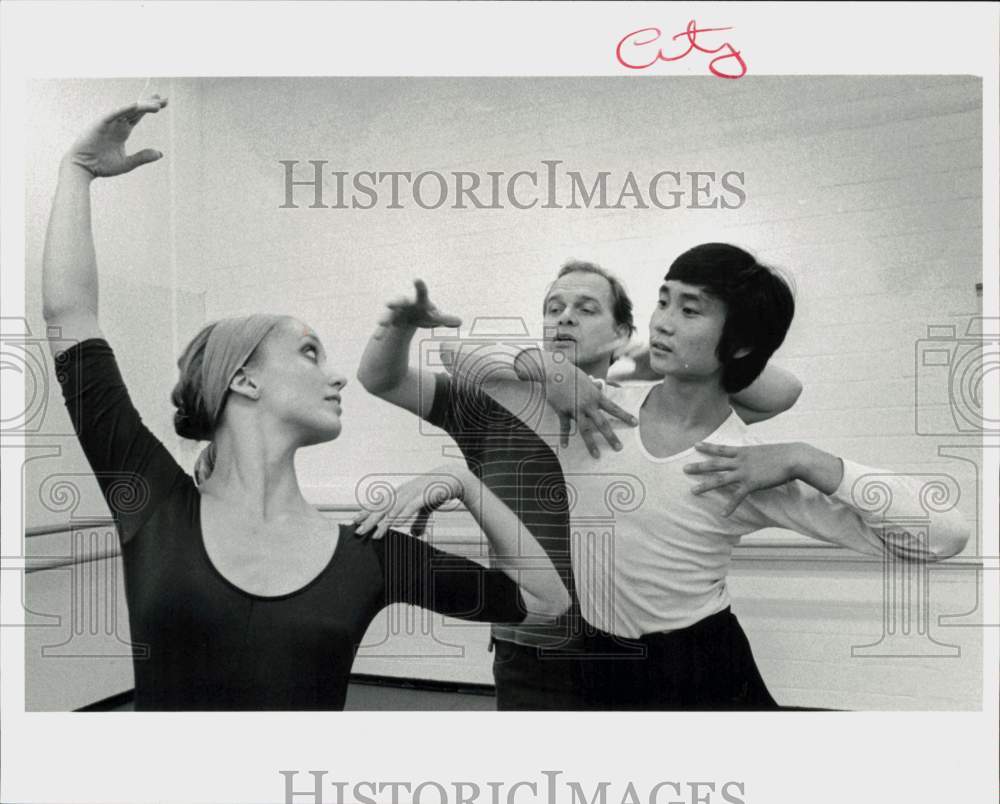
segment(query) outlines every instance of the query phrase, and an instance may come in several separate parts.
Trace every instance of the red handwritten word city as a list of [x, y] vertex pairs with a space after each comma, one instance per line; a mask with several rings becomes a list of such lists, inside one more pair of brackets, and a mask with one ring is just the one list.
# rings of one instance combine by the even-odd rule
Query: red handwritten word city
[[[731, 30], [731, 27], [715, 28], [698, 28], [695, 21], [691, 19], [688, 23], [685, 31], [672, 37], [671, 42], [686, 38], [688, 43], [687, 49], [676, 55], [668, 55], [658, 46], [654, 49], [649, 47], [660, 40], [662, 32], [659, 28], [653, 27], [643, 28], [629, 33], [619, 41], [616, 50], [617, 61], [627, 68], [638, 70], [649, 68], [659, 61], [668, 62], [678, 61], [686, 57], [694, 50], [710, 55], [719, 54], [709, 62], [709, 69], [713, 75], [722, 78], [735, 79], [745, 76], [747, 68], [740, 51], [734, 48], [728, 41], [715, 48], [709, 48], [698, 42], [698, 36], [702, 34]], [[721, 66], [729, 66], [729, 71], [724, 70]], [[728, 60], [732, 60], [729, 65], [722, 65]]]

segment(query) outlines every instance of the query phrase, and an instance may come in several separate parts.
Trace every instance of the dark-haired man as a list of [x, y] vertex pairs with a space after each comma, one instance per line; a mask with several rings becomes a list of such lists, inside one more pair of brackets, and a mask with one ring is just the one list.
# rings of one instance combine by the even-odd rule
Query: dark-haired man
[[[584, 635], [584, 651], [593, 658], [578, 664], [586, 705], [603, 709], [767, 709], [776, 706], [757, 669], [745, 635], [730, 610], [726, 582], [732, 550], [742, 536], [765, 527], [782, 527], [867, 554], [889, 553], [905, 559], [934, 560], [958, 553], [968, 540], [968, 527], [956, 510], [932, 514], [929, 529], [883, 528], [878, 514], [858, 508], [864, 475], [877, 472], [879, 482], [890, 487], [895, 510], [925, 516], [916, 487], [905, 478], [848, 462], [803, 443], [767, 444], [754, 437], [733, 409], [732, 398], [756, 381], [785, 337], [794, 313], [793, 295], [784, 279], [743, 249], [714, 242], [689, 250], [675, 260], [660, 286], [650, 325], [650, 366], [664, 378], [657, 385], [603, 388], [616, 406], [639, 421], [631, 431], [615, 421], [605, 422], [622, 447], [596, 460], [577, 437], [559, 455], [574, 502], [572, 559], [575, 587], [584, 621], [594, 629]], [[547, 357], [523, 362], [522, 374], [542, 380], [551, 401], [563, 410], [572, 403], [566, 382], [554, 378], [569, 373]], [[607, 477], [635, 477], [634, 488], [620, 494], [612, 528], [580, 528], [577, 523], [600, 522], [615, 501], [607, 488]], [[572, 393], [587, 384], [577, 375], [568, 385]]]
[[[538, 409], [530, 403], [537, 388], [514, 376], [513, 365], [506, 375], [499, 369], [505, 358], [483, 359], [483, 346], [471, 345], [451, 359], [460, 378], [483, 390], [550, 439], [559, 456], [571, 498], [572, 564], [571, 587], [581, 591], [589, 608], [595, 608], [595, 598], [611, 592], [607, 582], [590, 583], [596, 569], [592, 555], [600, 556], [614, 550], [615, 536], [623, 526], [628, 533], [630, 520], [652, 509], [648, 503], [629, 511], [616, 507], [614, 501], [644, 496], [656, 484], [647, 466], [633, 464], [618, 472], [621, 457], [637, 454], [629, 440], [632, 434], [620, 419], [640, 419], [636, 411], [621, 412], [618, 403], [632, 392], [606, 382], [611, 365], [625, 349], [635, 329], [631, 301], [620, 280], [596, 264], [576, 261], [565, 264], [548, 290], [543, 305], [546, 356], [536, 355], [520, 368], [523, 378], [548, 368], [550, 399], [562, 410], [562, 418], [551, 408]], [[494, 626], [494, 674], [499, 709], [567, 709], [600, 705], [592, 689], [583, 697], [581, 670], [586, 665], [583, 635], [588, 625], [575, 607], [557, 628]], [[793, 376], [774, 366], [754, 383], [727, 400], [746, 422], [761, 421], [789, 408], [802, 388]], [[577, 435], [558, 446], [553, 438], [573, 417], [576, 421]], [[621, 418], [613, 425], [593, 400], [595, 393]], [[600, 461], [598, 431], [617, 452]], [[572, 580], [580, 572], [589, 578]]]

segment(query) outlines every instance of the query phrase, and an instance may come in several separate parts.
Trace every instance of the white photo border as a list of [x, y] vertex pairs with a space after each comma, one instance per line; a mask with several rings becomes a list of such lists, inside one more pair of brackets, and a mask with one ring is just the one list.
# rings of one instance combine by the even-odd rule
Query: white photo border
[[[950, 713], [610, 714], [365, 713], [95, 714], [24, 713], [23, 642], [18, 627], [0, 627], [0, 654], [3, 658], [0, 800], [26, 802], [283, 802], [282, 768], [299, 771], [326, 770], [330, 780], [474, 782], [506, 781], [502, 802], [515, 781], [543, 782], [542, 771], [558, 770], [590, 792], [600, 780], [611, 782], [607, 801], [620, 802], [629, 781], [643, 797], [659, 781], [716, 782], [715, 803], [725, 781], [741, 781], [746, 803], [992, 801], [996, 791], [998, 724], [998, 632], [985, 628], [982, 712]], [[1, 7], [2, 107], [2, 315], [24, 314], [24, 106], [27, 80], [43, 77], [469, 75], [624, 75], [614, 56], [615, 45], [626, 32], [653, 25], [681, 30], [690, 18], [732, 26], [752, 75], [972, 74], [983, 77], [983, 193], [984, 315], [998, 316], [998, 39], [1000, 23], [996, 5], [973, 3], [689, 3], [86, 3], [5, 3]], [[21, 517], [20, 450], [3, 448], [3, 556], [20, 555]], [[987, 447], [981, 524], [986, 555], [997, 557], [998, 451]], [[0, 584], [5, 625], [21, 608], [17, 580]], [[998, 611], [997, 571], [986, 573], [984, 611]], [[2, 391], [5, 409], [23, 398], [23, 388], [5, 376]], [[658, 64], [675, 75], [703, 74], [705, 64]], [[658, 801], [692, 800], [687, 787], [681, 796], [662, 791]], [[987, 388], [986, 409], [998, 410], [997, 388]], [[538, 801], [523, 787], [513, 801]], [[3, 580], [18, 568], [5, 562]], [[328, 786], [325, 801], [338, 801]], [[439, 801], [431, 789], [423, 800]]]

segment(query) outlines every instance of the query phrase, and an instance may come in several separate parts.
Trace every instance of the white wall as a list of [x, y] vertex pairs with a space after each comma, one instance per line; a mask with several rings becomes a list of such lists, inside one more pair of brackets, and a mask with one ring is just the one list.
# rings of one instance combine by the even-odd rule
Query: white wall
[[[633, 294], [640, 334], [644, 333], [660, 277], [680, 250], [708, 239], [736, 242], [790, 273], [799, 289], [797, 319], [777, 359], [804, 380], [805, 391], [794, 411], [763, 427], [769, 435], [801, 438], [867, 463], [909, 472], [944, 471], [972, 486], [975, 478], [961, 462], [937, 459], [939, 440], [914, 434], [914, 349], [929, 325], [976, 313], [981, 305], [973, 287], [981, 272], [980, 86], [973, 78], [761, 78], [742, 80], [738, 88], [711, 78], [631, 81], [626, 79], [238, 79], [198, 82], [192, 91], [201, 103], [200, 127], [184, 135], [200, 144], [197, 158], [199, 224], [181, 239], [193, 248], [178, 260], [181, 285], [205, 294], [208, 317], [268, 308], [295, 313], [317, 327], [334, 359], [351, 375], [383, 303], [422, 275], [441, 308], [463, 315], [468, 325], [476, 315], [524, 316], [533, 335], [540, 335], [539, 303], [559, 264], [572, 257], [596, 260], [621, 275]], [[600, 170], [649, 176], [660, 170], [743, 171], [748, 202], [739, 210], [420, 210], [305, 209], [310, 190], [296, 190], [302, 209], [280, 209], [284, 196], [282, 159], [329, 159], [327, 170], [533, 170], [548, 158], [592, 176]], [[426, 469], [438, 458], [417, 436], [415, 420], [365, 395], [356, 384], [346, 393], [345, 432], [339, 441], [302, 454], [306, 485], [330, 488], [325, 497], [351, 497], [352, 479], [372, 469]], [[975, 507], [971, 493], [961, 503], [971, 516]]]
[[[915, 346], [932, 324], [966, 321], [982, 304], [973, 289], [981, 270], [980, 88], [978, 80], [959, 76], [884, 78], [748, 77], [735, 88], [716, 79], [231, 79], [154, 81], [151, 88], [172, 96], [168, 110], [143, 122], [135, 144], [163, 149], [165, 160], [123, 179], [96, 184], [94, 214], [104, 299], [102, 315], [142, 411], [158, 434], [172, 440], [168, 396], [180, 348], [206, 319], [262, 309], [296, 314], [317, 328], [334, 360], [351, 376], [385, 300], [409, 289], [412, 277], [425, 277], [439, 306], [473, 320], [477, 315], [518, 316], [539, 336], [541, 297], [560, 264], [570, 258], [594, 259], [620, 275], [631, 291], [642, 336], [661, 276], [680, 250], [708, 239], [736, 242], [789, 273], [797, 286], [797, 318], [776, 360], [799, 375], [806, 388], [794, 411], [761, 426], [769, 436], [807, 440], [867, 463], [906, 472], [947, 471], [969, 489], [960, 505], [973, 516], [975, 477], [965, 462], [938, 458], [938, 447], [968, 440], [917, 435], [914, 426]], [[284, 209], [283, 159], [329, 159], [328, 170], [533, 170], [548, 158], [592, 176], [600, 170], [649, 176], [660, 170], [743, 171], [748, 202], [738, 210], [486, 210]], [[337, 442], [302, 452], [303, 481], [325, 502], [351, 501], [355, 479], [369, 471], [426, 469], [440, 459], [409, 416], [371, 398], [354, 382], [345, 396], [345, 432]], [[141, 81], [39, 82], [31, 94], [32, 151], [28, 174], [28, 313], [34, 329], [41, 331], [38, 290], [41, 248], [58, 155], [86, 120], [139, 92]], [[942, 390], [933, 400], [947, 410]]]

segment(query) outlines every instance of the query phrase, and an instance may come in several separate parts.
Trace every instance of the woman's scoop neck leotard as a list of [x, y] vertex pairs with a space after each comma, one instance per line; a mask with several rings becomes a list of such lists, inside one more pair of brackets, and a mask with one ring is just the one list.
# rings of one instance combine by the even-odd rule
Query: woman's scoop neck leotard
[[526, 611], [518, 586], [502, 572], [444, 552], [408, 535], [390, 530], [382, 541], [356, 535], [352, 527], [341, 526], [335, 551], [322, 571], [300, 589], [271, 598], [246, 592], [227, 580], [210, 561], [200, 530], [200, 495], [193, 481], [143, 423], [128, 394], [110, 346], [104, 339], [89, 339], [66, 350], [57, 361], [58, 376], [75, 430], [117, 524], [120, 537], [134, 661], [136, 709], [145, 710], [306, 710], [343, 708], [354, 654], [375, 614], [390, 603], [411, 603], [449, 615], [480, 621], [521, 622]]

